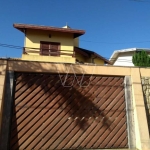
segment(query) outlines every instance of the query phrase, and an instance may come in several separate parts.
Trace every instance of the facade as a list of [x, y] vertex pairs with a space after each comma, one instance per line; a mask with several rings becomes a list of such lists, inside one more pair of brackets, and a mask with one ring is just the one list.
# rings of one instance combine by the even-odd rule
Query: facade
[[[149, 137], [150, 126], [148, 126], [147, 116], [147, 112], [149, 109], [149, 94], [146, 104], [144, 101], [142, 86], [144, 87], [144, 92], [148, 94], [149, 90], [145, 90], [150, 83], [150, 68], [103, 66], [92, 66], [73, 64], [74, 70], [78, 76], [76, 82], [72, 85], [74, 72], [71, 70], [66, 74], [65, 66], [71, 64], [42, 62], [19, 60], [0, 60], [0, 85], [1, 89], [0, 102], [0, 106], [1, 110], [0, 115], [0, 150], [11, 149], [79, 149], [120, 149], [129, 150], [133, 149], [144, 150], [150, 150], [150, 135]], [[60, 78], [66, 80], [67, 86], [60, 82]], [[87, 70], [83, 79], [82, 70]], [[82, 84], [78, 81], [83, 81], [83, 84]], [[69, 75], [68, 77], [64, 74]]]
[[[120, 149], [129, 150], [133, 149], [144, 150], [150, 150], [150, 124], [149, 120], [150, 116], [149, 92], [150, 76], [150, 69], [146, 68], [114, 66], [84, 65], [86, 63], [101, 63], [99, 59], [106, 61], [99, 55], [91, 51], [79, 48], [77, 38], [74, 42], [73, 46], [64, 47], [56, 41], [37, 40], [37, 42], [30, 37], [26, 36], [24, 52], [21, 60], [7, 59], [1, 59], [0, 62], [0, 144], [0, 150], [11, 149], [78, 149]], [[76, 52], [76, 58], [72, 57], [73, 52]], [[60, 58], [55, 63], [56, 58]], [[70, 67], [74, 68], [66, 71]], [[27, 32], [22, 29], [21, 31]], [[50, 60], [54, 58], [54, 61]]]
[[28, 25], [26, 24], [14, 24], [14, 27], [19, 30], [23, 32], [25, 35], [24, 48], [22, 56], [22, 60], [35, 61], [51, 62], [70, 63], [93, 63], [99, 65], [110, 64], [110, 62], [106, 59], [99, 55], [94, 52], [86, 50], [86, 49], [79, 48], [79, 37], [85, 33], [85, 31], [84, 30], [72, 29], [68, 26], [62, 27], [64, 28], [59, 28], [47, 26]]
[[147, 51], [148, 54], [150, 54], [150, 49], [142, 48], [131, 48], [129, 49], [117, 50], [113, 52], [113, 53], [110, 58], [110, 62], [115, 66], [134, 66], [134, 64], [132, 62], [132, 57], [134, 53], [140, 51], [144, 50]]

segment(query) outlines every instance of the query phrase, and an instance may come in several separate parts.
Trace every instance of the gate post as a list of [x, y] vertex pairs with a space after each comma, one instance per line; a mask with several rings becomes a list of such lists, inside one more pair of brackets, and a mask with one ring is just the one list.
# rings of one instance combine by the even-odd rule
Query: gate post
[[1, 136], [0, 134], [0, 150], [9, 150], [9, 147], [10, 143], [9, 145], [10, 128], [11, 116], [12, 110], [13, 94], [14, 77], [14, 72], [12, 71], [6, 71], [6, 82], [5, 87], [3, 108], [2, 117]]
[[145, 106], [144, 101], [142, 86], [141, 81], [141, 75], [140, 68], [131, 68], [131, 74], [132, 90], [133, 100], [134, 114], [135, 128], [136, 144], [136, 148], [142, 150], [150, 150], [150, 142], [148, 126], [147, 122]]
[[133, 103], [132, 94], [131, 81], [131, 77], [129, 76], [125, 76], [124, 82], [125, 88], [125, 93], [126, 109], [127, 125], [128, 139], [128, 143], [129, 149], [135, 149], [136, 145], [135, 144], [136, 139], [135, 138], [135, 131], [134, 120], [134, 116]]

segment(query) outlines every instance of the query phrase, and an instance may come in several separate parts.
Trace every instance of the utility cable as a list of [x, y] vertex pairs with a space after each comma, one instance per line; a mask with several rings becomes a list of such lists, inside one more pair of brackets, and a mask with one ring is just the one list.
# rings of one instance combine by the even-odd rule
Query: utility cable
[[[5, 44], [0, 43], [0, 47], [6, 47], [10, 48], [19, 49], [23, 50], [23, 48], [35, 49], [39, 49], [40, 48], [27, 47], [17, 46], [13, 45]], [[127, 62], [132, 63], [132, 61], [127, 59], [118, 59], [117, 62]], [[114, 58], [111, 59], [107, 57], [103, 57], [103, 58], [111, 61], [116, 60], [115, 58], [113, 59]]]

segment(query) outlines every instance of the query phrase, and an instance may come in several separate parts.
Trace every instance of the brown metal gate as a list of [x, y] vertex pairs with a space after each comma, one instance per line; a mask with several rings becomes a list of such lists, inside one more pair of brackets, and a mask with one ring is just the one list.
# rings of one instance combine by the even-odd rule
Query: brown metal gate
[[[45, 74], [23, 73], [15, 73], [15, 87], [13, 111], [11, 127], [10, 149], [72, 149], [83, 148], [87, 149], [96, 148], [124, 148], [128, 147], [126, 118], [124, 90], [124, 77], [90, 76], [85, 76], [82, 82], [82, 76], [78, 75], [76, 80], [74, 80], [74, 75], [69, 75], [66, 80], [65, 75], [60, 76], [57, 74]], [[67, 81], [62, 86], [63, 81]]]

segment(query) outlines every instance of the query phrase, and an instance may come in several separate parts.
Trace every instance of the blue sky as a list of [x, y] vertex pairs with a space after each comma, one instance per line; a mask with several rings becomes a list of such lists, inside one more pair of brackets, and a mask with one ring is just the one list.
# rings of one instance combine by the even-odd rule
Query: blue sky
[[114, 50], [137, 47], [138, 48], [150, 48], [150, 0], [23, 0], [0, 0], [0, 57], [21, 57], [22, 50], [20, 49], [2, 47], [1, 44], [5, 44], [19, 46], [23, 46], [24, 42], [24, 37], [23, 33], [13, 28], [13, 23], [19, 23], [32, 24], [61, 27], [65, 26], [67, 22], [70, 27], [77, 29], [82, 29], [86, 31], [85, 35], [80, 37], [80, 47], [95, 51], [101, 55], [106, 58], [110, 57]]

